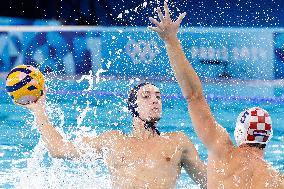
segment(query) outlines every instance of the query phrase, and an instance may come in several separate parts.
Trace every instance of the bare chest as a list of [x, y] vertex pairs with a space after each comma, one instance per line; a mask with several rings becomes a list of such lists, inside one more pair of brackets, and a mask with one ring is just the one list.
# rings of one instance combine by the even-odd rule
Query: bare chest
[[115, 169], [131, 167], [131, 169], [151, 169], [160, 168], [175, 167], [179, 165], [181, 157], [182, 151], [180, 147], [176, 144], [171, 142], [165, 141], [151, 141], [143, 142], [132, 140], [122, 141], [114, 146], [113, 150], [110, 150], [107, 156], [107, 161], [108, 165]]

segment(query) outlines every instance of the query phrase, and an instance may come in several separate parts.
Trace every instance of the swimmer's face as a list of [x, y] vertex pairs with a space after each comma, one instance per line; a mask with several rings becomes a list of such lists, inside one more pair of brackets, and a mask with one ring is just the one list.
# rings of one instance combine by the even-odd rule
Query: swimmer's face
[[160, 92], [158, 88], [150, 84], [147, 84], [139, 89], [137, 93], [137, 100], [136, 102], [138, 106], [137, 110], [141, 119], [149, 121], [156, 121], [160, 120], [161, 116], [162, 108], [161, 96]]

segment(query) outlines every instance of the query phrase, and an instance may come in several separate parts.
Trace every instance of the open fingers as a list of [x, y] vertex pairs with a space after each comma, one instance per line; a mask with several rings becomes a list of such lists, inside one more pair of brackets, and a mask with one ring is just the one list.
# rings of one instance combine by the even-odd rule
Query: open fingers
[[148, 26], [148, 30], [149, 29], [158, 33], [162, 32], [162, 30], [157, 27]]
[[160, 22], [159, 22], [155, 19], [151, 17], [149, 17], [149, 20], [157, 27], [162, 30], [163, 30], [163, 27], [162, 27]]
[[186, 12], [185, 12], [181, 14], [180, 14], [178, 18], [175, 22], [176, 23], [179, 25], [180, 25], [182, 21], [186, 14]]
[[165, 17], [166, 20], [170, 20], [170, 13], [168, 5], [166, 1], [164, 1], [164, 5]]
[[164, 22], [164, 16], [160, 7], [158, 7], [157, 10], [158, 16], [161, 22]]

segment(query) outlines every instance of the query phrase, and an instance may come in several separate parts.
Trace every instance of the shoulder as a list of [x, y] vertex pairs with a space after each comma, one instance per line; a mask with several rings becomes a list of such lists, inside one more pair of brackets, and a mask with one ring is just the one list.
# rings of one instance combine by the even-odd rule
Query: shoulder
[[166, 136], [170, 138], [170, 139], [175, 141], [181, 144], [188, 144], [190, 143], [191, 145], [191, 140], [189, 138], [184, 132], [178, 131], [179, 132], [175, 132], [163, 133], [162, 136]]
[[273, 170], [271, 171], [275, 173], [274, 175], [270, 173], [270, 174], [272, 177], [273, 178], [269, 180], [275, 179], [275, 183], [276, 182], [279, 189], [284, 189], [284, 175], [278, 170], [271, 168]]
[[110, 130], [112, 131], [107, 131], [95, 136], [88, 136], [82, 137], [83, 141], [87, 143], [94, 142], [101, 142], [111, 140], [120, 139], [123, 134], [121, 131], [115, 130]]
[[121, 131], [111, 130], [113, 131], [108, 131], [95, 136], [88, 137], [84, 137], [82, 138], [82, 142], [93, 147], [94, 148], [98, 149], [105, 148], [112, 148], [113, 146], [121, 141], [122, 141], [123, 137], [123, 133]]
[[[263, 166], [261, 166], [259, 162], [258, 166], [257, 164], [259, 172], [256, 174], [261, 175], [262, 175], [262, 179], [268, 183], [270, 183], [274, 186], [278, 186], [274, 188], [284, 189], [284, 175], [278, 170], [274, 168], [273, 167], [271, 164], [263, 160]], [[255, 175], [256, 179], [255, 177], [256, 180], [259, 178]]]
[[162, 136], [175, 137], [179, 137], [184, 135], [185, 137], [185, 133], [180, 131], [176, 131], [178, 132], [169, 132], [161, 133]]
[[123, 132], [122, 132], [118, 130], [113, 130], [105, 132], [100, 135], [101, 138], [114, 138], [112, 139], [123, 137], [124, 136]]
[[168, 135], [178, 140], [189, 140], [189, 137], [183, 132], [179, 131], [177, 132], [173, 132], [167, 133]]

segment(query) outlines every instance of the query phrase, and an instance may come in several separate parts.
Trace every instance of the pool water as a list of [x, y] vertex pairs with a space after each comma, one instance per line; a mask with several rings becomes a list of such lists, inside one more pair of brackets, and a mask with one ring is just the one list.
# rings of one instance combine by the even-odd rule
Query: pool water
[[[34, 118], [29, 111], [21, 107], [14, 105], [5, 90], [5, 82], [2, 78], [0, 82], [0, 118], [1, 122], [0, 143], [0, 188], [110, 188], [110, 181], [103, 161], [87, 161], [82, 162], [50, 158], [34, 125]], [[131, 132], [132, 121], [126, 107], [126, 100], [128, 92], [134, 84], [138, 84], [139, 80], [123, 79], [104, 79], [96, 81], [89, 78], [84, 80], [47, 79], [48, 92], [47, 96], [48, 110], [51, 120], [60, 131], [65, 133], [66, 138], [73, 139], [80, 135], [89, 135], [98, 134], [111, 129], [117, 129], [127, 132]], [[265, 157], [274, 167], [284, 173], [284, 85], [282, 81], [266, 82], [245, 82], [241, 81], [219, 82], [203, 82], [204, 92], [217, 121], [226, 128], [232, 139], [236, 119], [239, 113], [246, 108], [256, 106], [266, 109], [272, 117], [274, 132], [274, 136], [267, 147]], [[173, 81], [152, 81], [161, 89], [163, 105], [163, 114], [158, 126], [159, 130], [163, 132], [182, 131], [193, 141], [203, 161], [207, 162], [207, 152], [195, 134], [187, 110], [187, 106], [177, 83]], [[177, 188], [193, 188], [197, 187], [186, 174], [183, 170], [177, 184]]]

